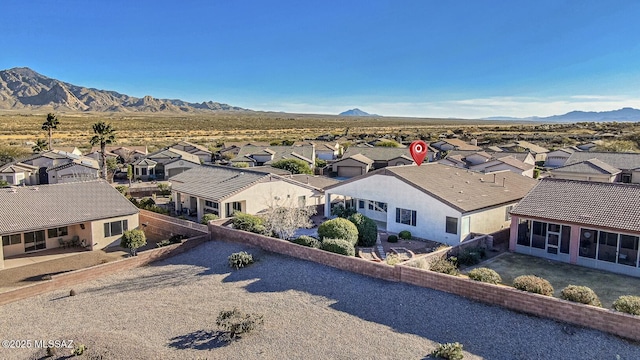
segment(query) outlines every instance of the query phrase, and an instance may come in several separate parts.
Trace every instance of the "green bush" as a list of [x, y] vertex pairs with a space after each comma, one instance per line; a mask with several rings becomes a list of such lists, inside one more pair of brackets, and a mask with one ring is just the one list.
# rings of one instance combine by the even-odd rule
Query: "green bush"
[[251, 232], [265, 235], [266, 231], [264, 223], [266, 223], [262, 217], [239, 212], [235, 212], [232, 222], [235, 229]]
[[354, 247], [358, 242], [358, 229], [353, 223], [346, 219], [340, 218], [330, 220], [326, 221], [318, 227], [318, 235], [321, 240], [327, 239], [343, 239], [349, 241]]
[[137, 249], [141, 247], [146, 245], [146, 237], [143, 231], [139, 229], [134, 229], [126, 231], [122, 234], [120, 245], [121, 247], [129, 249], [132, 256], [137, 256]]
[[331, 215], [346, 219], [347, 218], [357, 213], [357, 210], [354, 208], [345, 208], [343, 204], [340, 203], [335, 205], [331, 208]]
[[431, 354], [431, 356], [438, 358], [453, 360], [462, 360], [464, 356], [463, 353], [463, 345], [457, 342], [454, 343], [438, 344], [438, 346]]
[[152, 198], [144, 198], [139, 201], [139, 205], [141, 208], [145, 208], [150, 207], [157, 204], [156, 203]]
[[389, 235], [387, 241], [390, 243], [397, 243], [398, 241], [398, 237], [395, 235]]
[[223, 340], [228, 341], [234, 340], [239, 338], [243, 335], [251, 332], [261, 327], [264, 324], [263, 315], [253, 314], [247, 314], [241, 313], [236, 307], [232, 310], [221, 311], [217, 317], [216, 324], [224, 333]]
[[201, 224], [207, 225], [209, 222], [210, 221], [219, 219], [219, 217], [218, 216], [214, 214], [208, 213], [209, 214], [204, 214], [201, 220]]
[[271, 165], [272, 167], [286, 170], [294, 174], [314, 174], [309, 164], [303, 160], [297, 159], [283, 159], [273, 162]]
[[129, 188], [127, 186], [121, 185], [119, 185], [114, 188], [119, 191], [121, 194], [126, 196], [128, 192]]
[[377, 225], [375, 221], [359, 213], [351, 215], [348, 219], [350, 221], [356, 226], [358, 233], [358, 246], [370, 247], [375, 245], [377, 240]]
[[491, 269], [487, 268], [477, 268], [472, 270], [468, 273], [468, 277], [473, 280], [483, 282], [494, 284], [497, 284], [502, 282], [500, 275], [495, 271]]
[[320, 248], [321, 244], [322, 243], [318, 240], [312, 237], [304, 235], [303, 235], [291, 240], [291, 242], [301, 245], [313, 248]]
[[340, 239], [335, 239], [325, 238], [322, 242], [320, 248], [323, 250], [343, 255], [350, 256], [355, 256], [355, 248], [352, 242], [346, 240]]
[[182, 243], [182, 240], [189, 238], [185, 235], [180, 234], [176, 234], [176, 235], [171, 236], [168, 240], [171, 244]]
[[156, 247], [158, 248], [170, 245], [173, 244], [168, 240], [163, 240], [156, 243]]
[[465, 249], [458, 254], [457, 258], [460, 265], [470, 266], [478, 264], [482, 258], [486, 257], [486, 249], [479, 247], [475, 247], [471, 248]]
[[402, 230], [404, 231], [400, 231], [400, 233], [398, 235], [399, 238], [406, 240], [411, 240], [412, 236], [411, 232], [406, 230]]
[[447, 259], [440, 259], [432, 262], [429, 267], [429, 270], [436, 272], [442, 273], [455, 276], [459, 274], [459, 272], [455, 263]]
[[229, 256], [228, 259], [229, 266], [236, 269], [243, 268], [255, 262], [252, 255], [244, 251], [234, 253]]
[[581, 303], [595, 306], [600, 307], [602, 306], [601, 302], [595, 292], [591, 288], [584, 286], [569, 285], [561, 290], [561, 298], [569, 301]]
[[513, 282], [513, 287], [517, 289], [525, 291], [544, 295], [549, 296], [553, 295], [554, 290], [551, 284], [545, 279], [532, 275], [521, 275], [523, 276], [516, 277]]
[[626, 313], [634, 315], [640, 315], [640, 296], [631, 296], [628, 295], [624, 296], [620, 296], [613, 304], [613, 309], [617, 311]]

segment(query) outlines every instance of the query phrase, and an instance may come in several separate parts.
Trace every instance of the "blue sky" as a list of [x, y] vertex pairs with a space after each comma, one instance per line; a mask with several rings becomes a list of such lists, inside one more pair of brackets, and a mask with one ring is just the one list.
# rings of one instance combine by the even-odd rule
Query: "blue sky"
[[376, 1], [221, 1], [124, 1], [4, 0], [0, 32], [0, 70], [24, 65], [46, 76], [79, 85], [117, 91], [130, 95], [181, 99], [196, 102], [212, 100], [256, 110], [335, 114], [354, 107], [383, 115], [432, 117], [545, 116], [577, 110], [604, 111], [628, 106], [640, 108], [640, 1], [558, 1]]

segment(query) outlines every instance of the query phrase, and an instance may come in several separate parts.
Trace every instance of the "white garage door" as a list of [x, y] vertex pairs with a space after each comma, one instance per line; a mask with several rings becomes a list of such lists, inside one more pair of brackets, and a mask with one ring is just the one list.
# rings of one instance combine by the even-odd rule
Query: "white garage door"
[[360, 167], [350, 166], [339, 166], [338, 169], [338, 176], [343, 177], [352, 177], [361, 175], [363, 173], [364, 169]]

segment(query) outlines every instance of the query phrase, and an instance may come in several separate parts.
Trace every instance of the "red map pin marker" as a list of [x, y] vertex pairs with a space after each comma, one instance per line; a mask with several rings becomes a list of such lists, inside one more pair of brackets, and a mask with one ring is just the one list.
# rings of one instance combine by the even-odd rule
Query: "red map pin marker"
[[427, 154], [427, 145], [424, 141], [420, 140], [416, 140], [411, 143], [410, 148], [410, 152], [413, 159], [419, 167], [421, 165], [425, 158]]

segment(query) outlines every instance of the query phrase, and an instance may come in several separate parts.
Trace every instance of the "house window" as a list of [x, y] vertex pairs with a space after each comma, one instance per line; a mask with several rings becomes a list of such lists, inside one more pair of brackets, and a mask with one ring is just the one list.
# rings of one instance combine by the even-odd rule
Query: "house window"
[[381, 212], [387, 212], [387, 203], [381, 202], [376, 202], [376, 209], [374, 210]]
[[9, 184], [13, 184], [14, 183], [13, 176], [11, 176], [7, 175], [6, 178], [8, 180], [6, 180]]
[[604, 231], [600, 231], [598, 238], [598, 260], [604, 261], [611, 262], [615, 263], [617, 259], [618, 239], [618, 234]]
[[242, 211], [242, 206], [241, 202], [233, 202], [232, 205], [233, 210], [236, 211]]
[[514, 206], [515, 205], [510, 205], [505, 208], [505, 221], [507, 221], [511, 220], [511, 216], [510, 212], [513, 210]]
[[104, 236], [107, 237], [119, 235], [121, 235], [123, 232], [128, 230], [128, 220], [120, 220], [122, 221], [117, 221], [108, 223], [104, 223]]
[[219, 203], [206, 200], [205, 202], [205, 206], [210, 208], [217, 209], [218, 209], [218, 204]]
[[526, 220], [520, 219], [520, 221], [518, 225], [518, 233], [517, 244], [529, 247], [530, 246], [531, 238], [531, 222], [530, 220]]
[[407, 225], [416, 226], [417, 214], [416, 210], [411, 210], [399, 208], [396, 208], [396, 223], [399, 223]]
[[374, 203], [372, 201], [368, 201], [368, 209], [370, 210], [374, 210]]
[[22, 243], [21, 242], [21, 235], [19, 234], [15, 234], [11, 235], [6, 235], [2, 236], [2, 245], [5, 246], [13, 245]]
[[453, 217], [446, 217], [446, 233], [453, 234], [457, 234], [458, 232], [458, 219]]
[[139, 168], [135, 168], [135, 175], [139, 175]]
[[68, 229], [65, 225], [65, 227], [54, 228], [50, 229], [47, 230], [48, 234], [48, 238], [52, 238], [66, 236], [68, 235]]
[[359, 200], [358, 203], [358, 208], [360, 209], [364, 209], [365, 207], [365, 201], [363, 200]]
[[595, 259], [596, 255], [596, 241], [597, 231], [590, 229], [581, 229], [580, 238], [580, 246], [579, 255], [582, 257], [586, 257], [590, 258]]
[[630, 235], [620, 234], [620, 249], [618, 258], [618, 263], [629, 266], [637, 267], [638, 247], [639, 237]]
[[142, 173], [142, 177], [143, 176], [147, 175], [147, 168], [143, 168], [141, 169]]
[[45, 233], [44, 229], [39, 231], [24, 233], [24, 240], [25, 252], [33, 251], [35, 250], [46, 249]]

